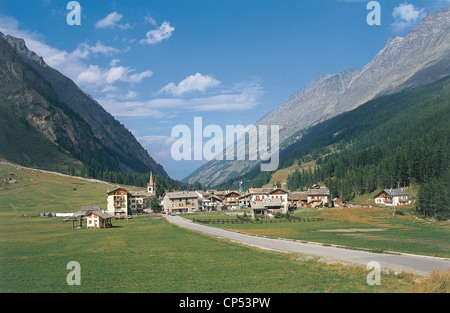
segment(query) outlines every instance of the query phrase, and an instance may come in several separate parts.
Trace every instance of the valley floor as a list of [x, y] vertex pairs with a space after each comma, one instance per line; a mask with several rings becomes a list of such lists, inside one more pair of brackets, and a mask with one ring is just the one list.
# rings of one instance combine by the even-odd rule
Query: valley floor
[[[365, 268], [317, 262], [317, 258], [303, 258], [298, 255], [259, 249], [215, 238], [175, 226], [160, 218], [139, 217], [128, 220], [113, 220], [113, 227], [109, 229], [72, 229], [72, 223], [59, 218], [40, 217], [41, 212], [77, 212], [82, 206], [99, 205], [104, 206], [106, 202], [106, 191], [113, 186], [23, 168], [13, 167], [2, 164], [0, 168], [0, 279], [0, 291], [9, 293], [60, 292], [139, 292], [162, 293], [226, 293], [230, 292], [259, 293], [336, 293], [411, 292], [415, 291], [448, 292], [448, 276], [441, 277], [447, 284], [440, 282], [434, 290], [427, 287], [427, 281], [408, 273], [392, 274], [381, 274], [381, 285], [368, 285], [366, 279], [370, 271]], [[69, 285], [66, 280], [70, 272], [66, 266], [72, 261], [79, 262], [81, 269], [81, 285]], [[343, 228], [342, 223], [330, 225], [334, 229]], [[15, 183], [6, 182], [4, 178], [12, 178]], [[328, 232], [315, 232], [322, 235]]]

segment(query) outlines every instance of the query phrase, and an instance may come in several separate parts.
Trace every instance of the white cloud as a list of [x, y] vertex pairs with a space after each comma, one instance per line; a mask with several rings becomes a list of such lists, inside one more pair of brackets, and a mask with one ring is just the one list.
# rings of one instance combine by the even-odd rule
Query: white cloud
[[113, 84], [117, 82], [139, 83], [145, 78], [150, 77], [154, 74], [149, 70], [140, 73], [132, 74], [134, 70], [128, 67], [120, 66], [114, 66], [108, 69], [103, 69], [96, 65], [90, 65], [85, 70], [79, 73], [76, 80], [79, 84], [84, 85], [88, 85], [100, 87]]
[[[154, 73], [150, 70], [146, 70], [146, 71], [139, 73], [129, 75], [123, 80], [124, 82], [135, 83], [139, 83], [145, 78], [151, 77], [153, 74]], [[132, 72], [135, 70], [131, 70], [128, 72]]]
[[148, 31], [146, 35], [146, 38], [141, 40], [140, 43], [145, 44], [156, 44], [171, 37], [172, 33], [176, 29], [169, 24], [171, 23], [166, 21], [162, 23], [162, 25], [157, 29]]
[[110, 66], [112, 67], [117, 65], [120, 61], [119, 59], [113, 59], [112, 61], [111, 59]]
[[425, 9], [416, 8], [413, 4], [404, 3], [394, 8], [393, 12], [393, 16], [395, 21], [392, 25], [394, 32], [402, 32], [416, 25], [426, 16]]
[[171, 150], [172, 146], [176, 139], [176, 138], [170, 136], [155, 135], [151, 136], [136, 136], [137, 140], [150, 151], [152, 151], [152, 157], [157, 159], [164, 160], [171, 159]]
[[149, 14], [148, 14], [144, 17], [145, 23], [146, 23], [152, 24], [154, 26], [158, 25], [157, 24], [156, 20]]
[[98, 21], [95, 25], [96, 29], [110, 28], [114, 28], [118, 27], [122, 29], [128, 29], [132, 27], [128, 23], [126, 24], [121, 24], [117, 23], [124, 17], [116, 11], [109, 14], [103, 19]]
[[99, 41], [98, 41], [95, 46], [91, 46], [86, 43], [82, 43], [78, 45], [77, 49], [72, 52], [71, 54], [76, 57], [82, 58], [83, 59], [87, 59], [91, 54], [95, 55], [102, 54], [108, 56], [119, 53], [120, 51], [119, 49], [109, 46], [104, 45], [104, 44]]
[[122, 101], [116, 97], [112, 97], [99, 100], [103, 107], [115, 116], [136, 117], [147, 117], [147, 116], [159, 118], [164, 117], [168, 117], [170, 113], [176, 111], [177, 113], [188, 112], [205, 112], [242, 111], [251, 109], [258, 105], [259, 100], [263, 93], [261, 86], [257, 83], [245, 83], [234, 86], [230, 89], [218, 91], [215, 95], [203, 97], [198, 97], [190, 99], [179, 99], [159, 98], [146, 101]]
[[199, 73], [194, 74], [196, 75], [191, 75], [184, 79], [177, 85], [172, 82], [167, 85], [158, 91], [158, 93], [165, 93], [173, 95], [178, 97], [190, 92], [197, 91], [204, 93], [207, 89], [212, 88], [218, 86], [221, 82], [212, 77], [208, 75], [204, 76]]

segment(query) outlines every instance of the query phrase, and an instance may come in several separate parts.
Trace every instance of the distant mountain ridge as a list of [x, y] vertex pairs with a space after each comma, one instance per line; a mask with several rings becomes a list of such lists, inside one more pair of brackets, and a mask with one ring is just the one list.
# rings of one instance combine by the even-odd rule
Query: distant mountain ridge
[[[350, 69], [337, 74], [322, 74], [317, 76], [307, 85], [294, 94], [281, 106], [267, 114], [258, 121], [257, 125], [280, 125], [281, 149], [288, 147], [301, 139], [303, 130], [318, 123], [355, 108], [377, 97], [432, 83], [450, 74], [450, 6], [438, 11], [429, 13], [418, 26], [410, 30], [407, 36], [403, 37], [396, 36], [390, 39], [382, 50], [362, 69]], [[232, 178], [245, 174], [257, 165], [258, 161], [210, 161], [195, 171], [182, 181], [190, 183], [197, 181], [203, 184], [217, 185], [223, 183]]]
[[[27, 48], [24, 40], [0, 33], [0, 68], [2, 76], [0, 83], [0, 96], [3, 112], [12, 118], [17, 118], [19, 122], [11, 123], [9, 129], [4, 126], [3, 133], [5, 138], [2, 144], [7, 142], [0, 153], [5, 159], [17, 156], [17, 161], [25, 165], [39, 166], [39, 163], [47, 163], [32, 157], [34, 153], [41, 154], [38, 144], [32, 145], [34, 148], [25, 153], [26, 147], [19, 148], [20, 138], [10, 138], [15, 135], [13, 127], [18, 127], [29, 136], [37, 138], [40, 133], [44, 138], [36, 139], [48, 149], [61, 157], [64, 155], [73, 160], [79, 160], [88, 165], [94, 164], [110, 171], [136, 173], [145, 173], [152, 171], [156, 174], [168, 176], [162, 166], [155, 162], [130, 132], [107, 112], [93, 99], [83, 91], [71, 80], [56, 70], [48, 66], [42, 58]], [[56, 150], [52, 147], [51, 143], [58, 145]], [[22, 158], [24, 152], [26, 157]]]

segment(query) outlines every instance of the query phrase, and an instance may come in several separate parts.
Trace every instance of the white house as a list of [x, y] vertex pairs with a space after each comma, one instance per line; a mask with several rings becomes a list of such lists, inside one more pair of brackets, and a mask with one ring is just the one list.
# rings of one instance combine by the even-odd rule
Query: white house
[[411, 203], [412, 202], [408, 199], [409, 195], [407, 192], [402, 189], [398, 188], [400, 189], [385, 189], [381, 191], [373, 197], [375, 200], [375, 205], [397, 206], [401, 206], [406, 205]]
[[322, 206], [330, 202], [331, 198], [330, 190], [327, 187], [323, 186], [315, 186], [312, 188], [308, 189], [307, 194], [307, 201], [306, 205], [312, 208]]
[[282, 204], [281, 213], [287, 213], [288, 211], [288, 198], [289, 192], [286, 191], [286, 190], [279, 188], [277, 188], [271, 191], [270, 191], [268, 195], [270, 199], [280, 199]]
[[102, 212], [103, 211], [91, 211], [93, 212], [88, 212], [86, 216], [87, 228], [108, 228], [112, 227], [111, 220], [114, 216], [110, 214]]
[[146, 201], [152, 197], [156, 197], [156, 186], [153, 179], [152, 173], [150, 173], [150, 179], [146, 190], [134, 191], [129, 191], [123, 188], [117, 188], [111, 191], [107, 191], [107, 209], [108, 213], [112, 215], [116, 218], [124, 218], [133, 213], [143, 212], [145, 208]]

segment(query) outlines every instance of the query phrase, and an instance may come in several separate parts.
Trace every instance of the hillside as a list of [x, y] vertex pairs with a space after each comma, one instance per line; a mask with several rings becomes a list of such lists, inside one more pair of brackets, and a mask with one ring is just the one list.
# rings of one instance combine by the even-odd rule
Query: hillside
[[0, 71], [2, 75], [0, 79], [0, 118], [2, 122], [0, 127], [0, 158], [25, 165], [54, 170], [79, 171], [83, 164], [91, 168], [119, 172], [146, 173], [150, 171], [167, 177], [163, 168], [153, 160], [127, 129], [117, 121], [96, 102], [82, 91], [68, 78], [45, 64], [43, 60], [34, 53], [28, 50], [23, 40], [1, 34], [0, 39]]
[[[303, 189], [319, 181], [324, 182], [335, 196], [347, 201], [358, 195], [372, 192], [378, 188], [388, 188], [419, 186], [419, 194], [417, 203], [420, 213], [444, 219], [450, 217], [449, 211], [450, 201], [447, 184], [450, 177], [449, 165], [450, 119], [450, 77], [428, 86], [385, 96], [369, 102], [352, 111], [345, 113], [311, 128], [298, 143], [285, 150], [281, 161], [282, 167], [287, 167], [297, 162], [304, 162], [314, 158], [318, 166], [312, 171], [297, 171], [287, 177], [287, 187], [292, 190]], [[337, 152], [328, 154], [333, 146]]]
[[[258, 121], [257, 125], [280, 125], [280, 133], [281, 149], [286, 148], [300, 140], [305, 129], [345, 112], [353, 109], [375, 98], [408, 89], [426, 85], [450, 75], [450, 7], [441, 10], [429, 13], [418, 26], [412, 29], [407, 36], [391, 38], [380, 52], [364, 67], [360, 69], [350, 69], [337, 74], [323, 74], [316, 77], [307, 85], [291, 96], [284, 104], [267, 114]], [[186, 183], [198, 181], [204, 184], [219, 185], [231, 179], [249, 172], [258, 165], [258, 161], [210, 161], [185, 178]]]

